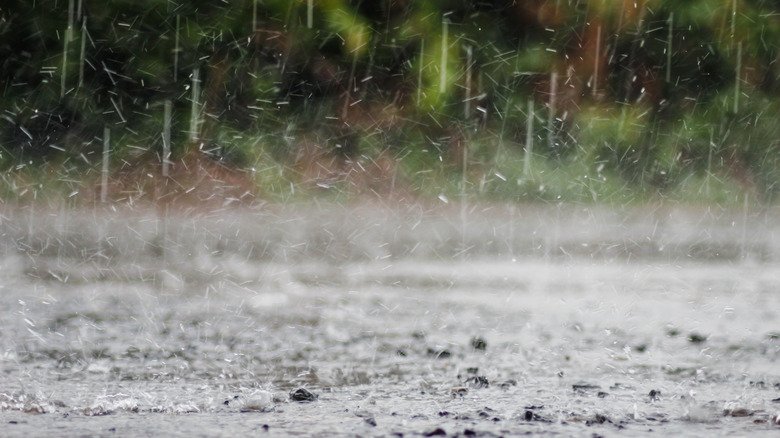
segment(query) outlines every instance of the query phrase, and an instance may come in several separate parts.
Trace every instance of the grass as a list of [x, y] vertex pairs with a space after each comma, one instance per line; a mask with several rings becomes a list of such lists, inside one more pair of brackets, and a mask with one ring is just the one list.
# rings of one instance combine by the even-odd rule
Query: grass
[[[677, 169], [673, 182], [663, 187], [627, 180], [620, 171], [600, 163], [590, 163], [576, 156], [565, 160], [534, 156], [528, 173], [524, 170], [525, 155], [516, 144], [499, 151], [495, 161], [470, 163], [466, 170], [444, 160], [425, 156], [425, 152], [363, 154], [353, 159], [335, 157], [318, 149], [284, 161], [277, 160], [261, 148], [246, 166], [237, 167], [202, 154], [175, 162], [170, 180], [162, 178], [160, 164], [153, 160], [114, 166], [109, 179], [109, 197], [112, 202], [125, 203], [167, 201], [166, 198], [187, 199], [186, 204], [201, 202], [229, 203], [231, 199], [242, 202], [261, 200], [277, 202], [294, 202], [315, 199], [343, 202], [358, 198], [402, 197], [419, 199], [456, 201], [460, 199], [524, 203], [574, 203], [619, 205], [640, 204], [657, 200], [694, 204], [742, 205], [745, 197], [771, 203], [754, 184], [735, 178], [725, 166], [700, 172], [693, 169]], [[6, 168], [0, 177], [0, 195], [5, 203], [40, 202], [73, 205], [90, 205], [100, 202], [100, 167], [50, 161]]]
[[[548, 142], [547, 123], [537, 122], [533, 133], [534, 151], [529, 160], [524, 150], [527, 132], [496, 120], [483, 126], [454, 128], [452, 123], [434, 131], [418, 125], [392, 130], [355, 131], [347, 136], [327, 128], [310, 129], [303, 123], [239, 130], [217, 122], [210, 128], [208, 141], [201, 144], [175, 144], [171, 179], [161, 177], [160, 140], [126, 130], [117, 130], [112, 148], [108, 193], [111, 202], [130, 203], [141, 202], [239, 204], [257, 201], [294, 202], [316, 199], [343, 202], [358, 198], [405, 198], [435, 201], [482, 200], [493, 202], [606, 204], [611, 205], [640, 204], [657, 201], [741, 207], [747, 197], [751, 202], [774, 203], [780, 184], [780, 165], [774, 155], [780, 145], [776, 139], [778, 111], [767, 102], [757, 98], [746, 102], [738, 114], [729, 113], [730, 101], [712, 101], [677, 119], [653, 115], [653, 109], [639, 105], [624, 107], [592, 104], [563, 122], [554, 139], [554, 148]], [[59, 154], [22, 161], [6, 151], [0, 160], [0, 195], [5, 203], [46, 202], [71, 205], [91, 205], [99, 202], [101, 165], [99, 153], [84, 155], [77, 146]], [[349, 152], [339, 147], [344, 141], [349, 141]]]

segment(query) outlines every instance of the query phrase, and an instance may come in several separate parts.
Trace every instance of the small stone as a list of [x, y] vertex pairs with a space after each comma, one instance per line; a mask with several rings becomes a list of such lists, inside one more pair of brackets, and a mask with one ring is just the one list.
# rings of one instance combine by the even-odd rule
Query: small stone
[[471, 388], [480, 389], [489, 387], [489, 382], [487, 378], [483, 376], [475, 376], [467, 378], [466, 382]]
[[586, 425], [612, 423], [612, 422], [607, 416], [600, 414], [595, 414], [592, 418], [586, 421]]
[[427, 352], [428, 356], [434, 357], [438, 359], [442, 359], [449, 358], [453, 355], [452, 354], [449, 350], [443, 349], [438, 350], [436, 349], [428, 348]]
[[470, 390], [466, 387], [454, 387], [450, 389], [450, 394], [453, 398], [460, 397], [464, 397], [468, 392]]
[[34, 402], [27, 402], [23, 408], [23, 412], [30, 414], [42, 414], [46, 413], [45, 409], [39, 404]]
[[489, 407], [485, 407], [476, 414], [481, 418], [490, 419], [492, 420], [490, 421], [501, 421], [500, 418], [496, 417], [495, 414], [495, 410]]
[[297, 402], [312, 402], [317, 400], [318, 396], [304, 388], [298, 388], [290, 393], [290, 399]]
[[425, 438], [426, 437], [439, 436], [446, 436], [447, 434], [445, 430], [441, 428], [436, 428], [424, 433]]
[[599, 390], [600, 386], [594, 384], [590, 384], [586, 382], [579, 382], [572, 385], [572, 387], [573, 391], [579, 393], [584, 393], [590, 391]]
[[737, 408], [733, 409], [728, 409], [724, 410], [723, 414], [724, 416], [739, 417], [746, 417], [754, 415], [754, 411], [744, 408]]
[[655, 401], [660, 400], [661, 395], [661, 391], [660, 390], [652, 389], [648, 394], [649, 397], [651, 401]]
[[697, 333], [692, 333], [688, 336], [688, 340], [690, 343], [697, 344], [704, 343], [707, 339], [707, 337]]
[[479, 337], [475, 337], [471, 339], [471, 347], [472, 347], [474, 351], [485, 351], [487, 347], [487, 341], [486, 341], [482, 338]]

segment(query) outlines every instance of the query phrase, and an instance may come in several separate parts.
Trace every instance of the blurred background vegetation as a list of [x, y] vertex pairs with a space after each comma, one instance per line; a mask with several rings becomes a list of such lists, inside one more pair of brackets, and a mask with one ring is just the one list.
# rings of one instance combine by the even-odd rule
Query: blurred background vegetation
[[658, 197], [687, 202], [741, 203], [747, 197], [764, 203], [776, 200], [780, 191], [780, 65], [780, 0], [230, 0], [5, 0], [0, 7], [0, 195], [5, 199], [31, 199], [46, 191], [91, 202], [101, 199], [97, 186], [109, 184], [101, 197], [119, 200], [166, 195], [161, 186], [186, 192], [207, 179], [229, 188], [225, 195], [239, 200], [245, 194], [281, 200], [316, 194], [339, 197], [394, 194], [449, 199], [465, 197], [507, 201], [553, 201], [640, 202]]

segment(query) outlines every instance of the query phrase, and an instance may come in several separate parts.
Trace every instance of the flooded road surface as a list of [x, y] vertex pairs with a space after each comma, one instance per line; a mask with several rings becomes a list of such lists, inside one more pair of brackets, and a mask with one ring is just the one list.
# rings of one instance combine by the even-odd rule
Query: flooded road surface
[[514, 436], [530, 434], [557, 436], [776, 436], [780, 429], [780, 273], [773, 221], [764, 217], [747, 227], [729, 217], [677, 211], [651, 214], [546, 212], [455, 215], [425, 213], [411, 221], [412, 209], [399, 216], [361, 212], [295, 215], [287, 212], [175, 217], [148, 216], [5, 213], [0, 278], [0, 432], [2, 436], [292, 435], [315, 436]]

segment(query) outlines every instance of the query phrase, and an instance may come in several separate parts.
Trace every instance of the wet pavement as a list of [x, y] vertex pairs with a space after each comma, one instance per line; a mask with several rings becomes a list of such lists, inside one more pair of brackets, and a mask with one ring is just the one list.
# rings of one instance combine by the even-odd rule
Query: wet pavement
[[21, 220], [27, 212], [4, 215], [0, 282], [0, 422], [3, 436], [292, 435], [315, 436], [606, 436], [776, 436], [780, 411], [780, 280], [771, 217], [761, 217], [748, 227], [728, 217], [676, 211], [675, 220], [655, 221], [641, 214], [589, 212], [590, 221], [558, 211], [453, 216], [427, 213], [410, 222], [411, 209], [399, 216], [330, 213], [320, 217], [279, 212], [261, 217], [220, 214], [159, 219], [155, 215], [82, 217], [43, 216], [31, 224]]

